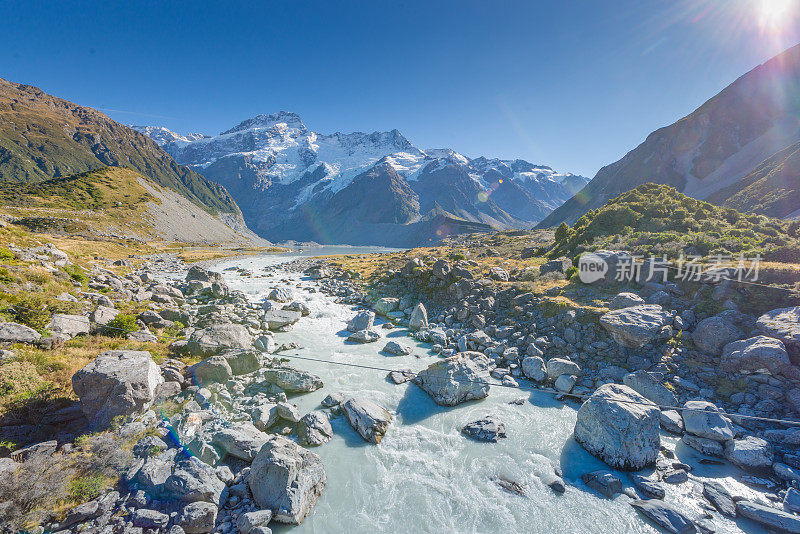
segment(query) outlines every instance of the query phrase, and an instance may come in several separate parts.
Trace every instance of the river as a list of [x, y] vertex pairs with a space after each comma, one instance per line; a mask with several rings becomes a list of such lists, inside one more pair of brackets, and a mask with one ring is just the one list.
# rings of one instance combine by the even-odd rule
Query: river
[[[395, 385], [387, 380], [385, 372], [331, 364], [294, 360], [291, 365], [314, 372], [324, 380], [324, 389], [291, 398], [303, 413], [319, 408], [320, 401], [330, 392], [358, 395], [380, 404], [395, 415], [391, 425], [380, 445], [366, 444], [342, 416], [332, 419], [335, 435], [331, 442], [313, 449], [323, 460], [327, 476], [326, 488], [310, 515], [300, 527], [273, 527], [274, 531], [300, 533], [538, 532], [542, 533], [635, 532], [659, 532], [629, 505], [629, 497], [622, 495], [612, 500], [600, 497], [581, 483], [580, 474], [606, 466], [581, 448], [571, 437], [579, 405], [555, 401], [550, 394], [493, 387], [487, 399], [450, 408], [439, 407], [414, 384]], [[435, 360], [425, 344], [415, 342], [404, 329], [379, 330], [384, 338], [366, 346], [346, 343], [345, 324], [355, 314], [352, 307], [335, 303], [331, 297], [306, 291], [315, 284], [296, 273], [279, 270], [265, 275], [262, 268], [295, 259], [297, 255], [265, 255], [220, 261], [211, 268], [223, 274], [230, 288], [244, 292], [251, 301], [260, 302], [272, 287], [288, 283], [295, 287], [295, 298], [305, 303], [312, 312], [289, 332], [276, 334], [276, 344], [296, 342], [302, 349], [284, 353], [332, 361], [398, 369], [422, 370]], [[460, 426], [491, 413], [505, 422], [508, 437], [496, 443], [478, 443], [467, 439], [459, 433]], [[694, 477], [712, 477], [742, 495], [751, 492], [732, 478], [735, 472], [731, 467], [701, 465], [695, 452], [678, 443], [677, 458], [695, 467]], [[692, 481], [678, 486], [667, 485], [667, 498], [692, 518], [702, 513]], [[759, 532], [757, 524], [744, 520], [732, 521], [714, 513], [713, 525], [717, 532]], [[387, 340], [397, 340], [414, 347], [414, 354], [402, 357], [382, 355], [380, 351]], [[557, 495], [545, 484], [555, 465], [561, 467], [567, 487], [566, 494]], [[523, 484], [526, 496], [506, 492], [495, 482], [497, 476]], [[343, 250], [324, 247], [301, 255], [369, 252], [375, 249], [347, 248]], [[232, 265], [253, 271], [252, 278], [225, 269]], [[675, 449], [675, 437], [664, 436], [663, 443]], [[508, 404], [522, 397], [523, 405]]]

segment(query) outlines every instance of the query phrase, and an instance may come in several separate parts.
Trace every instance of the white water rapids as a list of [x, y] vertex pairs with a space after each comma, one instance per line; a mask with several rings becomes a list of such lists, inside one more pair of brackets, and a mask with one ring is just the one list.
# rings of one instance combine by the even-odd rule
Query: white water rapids
[[[277, 532], [309, 533], [530, 532], [548, 533], [629, 532], [659, 532], [629, 505], [630, 498], [623, 495], [611, 500], [599, 496], [580, 482], [580, 474], [607, 466], [587, 453], [571, 437], [579, 405], [555, 401], [551, 394], [492, 387], [488, 398], [451, 408], [439, 407], [414, 384], [395, 385], [387, 380], [385, 372], [294, 359], [290, 364], [320, 375], [326, 386], [316, 392], [291, 397], [303, 413], [316, 409], [328, 393], [337, 392], [364, 397], [385, 407], [395, 415], [387, 434], [379, 445], [365, 443], [342, 416], [332, 419], [335, 436], [330, 442], [312, 450], [323, 459], [328, 482], [317, 504], [300, 527], [270, 526]], [[283, 354], [397, 369], [422, 370], [437, 359], [429, 351], [429, 345], [415, 342], [404, 329], [381, 330], [382, 339], [375, 343], [363, 345], [345, 343], [345, 323], [355, 314], [352, 307], [335, 303], [332, 297], [306, 291], [315, 284], [298, 273], [279, 271], [265, 275], [263, 267], [293, 260], [297, 256], [271, 255], [225, 260], [211, 268], [223, 274], [230, 288], [244, 292], [251, 301], [260, 302], [271, 289], [282, 284], [293, 287], [295, 299], [304, 302], [312, 312], [289, 332], [275, 334], [276, 344], [296, 342], [303, 348]], [[679, 460], [694, 466], [693, 477], [713, 477], [741, 496], [752, 492], [733, 478], [736, 471], [728, 466], [708, 466], [697, 463], [700, 455], [679, 443], [676, 452]], [[496, 443], [478, 443], [467, 439], [459, 433], [460, 426], [489, 414], [497, 415], [505, 424], [508, 437]], [[702, 516], [701, 497], [691, 480], [676, 487], [666, 483], [667, 500], [694, 519]], [[730, 520], [713, 511], [713, 525], [717, 532], [759, 532], [757, 524], [744, 520]], [[388, 340], [396, 340], [415, 348], [411, 356], [389, 356], [379, 353]], [[545, 485], [555, 466], [562, 468], [567, 491], [560, 496]], [[527, 495], [521, 496], [502, 490], [494, 479], [499, 476], [523, 484]], [[224, 269], [234, 265], [253, 271], [251, 278]], [[676, 439], [665, 435], [662, 442], [674, 449]], [[508, 403], [524, 397], [522, 406]], [[316, 254], [330, 254], [330, 249], [319, 249]], [[630, 483], [623, 473], [618, 473], [628, 487]], [[353, 248], [346, 253], [363, 251]]]

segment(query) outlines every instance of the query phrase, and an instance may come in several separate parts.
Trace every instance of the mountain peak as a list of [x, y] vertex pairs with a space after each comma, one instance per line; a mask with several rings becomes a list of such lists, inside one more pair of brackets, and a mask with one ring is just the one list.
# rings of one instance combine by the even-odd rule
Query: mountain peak
[[271, 128], [280, 124], [285, 124], [289, 129], [301, 131], [306, 131], [306, 127], [299, 116], [293, 112], [282, 111], [272, 114], [260, 114], [245, 120], [236, 126], [220, 134], [224, 135], [249, 130], [255, 128]]

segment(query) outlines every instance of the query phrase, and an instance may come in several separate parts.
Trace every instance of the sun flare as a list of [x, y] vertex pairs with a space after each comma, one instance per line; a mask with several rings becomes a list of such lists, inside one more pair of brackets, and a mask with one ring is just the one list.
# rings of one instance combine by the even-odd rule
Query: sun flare
[[759, 25], [762, 30], [769, 32], [780, 31], [785, 25], [790, 18], [796, 5], [796, 0], [759, 0]]

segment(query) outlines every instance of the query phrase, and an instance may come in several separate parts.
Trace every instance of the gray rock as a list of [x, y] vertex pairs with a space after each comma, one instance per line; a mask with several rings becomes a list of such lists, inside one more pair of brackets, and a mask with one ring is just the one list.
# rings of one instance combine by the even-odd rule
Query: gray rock
[[249, 423], [232, 423], [229, 427], [221, 429], [214, 433], [212, 439], [212, 444], [225, 454], [247, 461], [252, 461], [268, 439], [268, 435], [258, 429], [253, 425]]
[[404, 356], [408, 355], [412, 353], [412, 349], [407, 346], [394, 341], [389, 341], [383, 349], [383, 352], [396, 356]]
[[474, 440], [484, 442], [496, 442], [501, 438], [506, 438], [505, 424], [496, 417], [491, 415], [488, 415], [482, 419], [469, 423], [461, 428], [461, 433]]
[[266, 432], [268, 428], [277, 422], [279, 418], [277, 403], [264, 403], [258, 405], [252, 410], [251, 415], [252, 420], [255, 427], [260, 430]]
[[575, 385], [578, 378], [574, 375], [561, 374], [556, 380], [554, 386], [556, 390], [562, 393], [570, 393]]
[[207, 357], [237, 349], [246, 350], [253, 348], [253, 338], [244, 326], [236, 324], [214, 324], [203, 329], [194, 331], [188, 340], [187, 347], [191, 354], [196, 356]]
[[252, 373], [256, 371], [261, 367], [261, 363], [256, 353], [252, 351], [232, 351], [221, 354], [221, 356], [227, 361], [234, 376], [238, 376]]
[[409, 318], [409, 326], [408, 324], [410, 330], [419, 330], [423, 329], [428, 328], [428, 322], [427, 311], [425, 307], [422, 303], [418, 303], [413, 310]]
[[785, 308], [772, 310], [759, 317], [756, 323], [757, 330], [767, 336], [776, 338], [783, 342], [793, 363], [800, 364], [800, 306]]
[[362, 310], [355, 315], [347, 324], [347, 330], [354, 333], [359, 331], [371, 329], [374, 323], [375, 313], [368, 310]]
[[416, 375], [411, 369], [402, 369], [400, 370], [390, 371], [387, 376], [394, 384], [401, 384], [409, 381], [413, 379]]
[[724, 451], [724, 455], [730, 462], [744, 470], [756, 472], [764, 472], [769, 470], [773, 463], [774, 455], [772, 446], [766, 441], [760, 438], [753, 436], [747, 436], [747, 437], [726, 442]]
[[275, 521], [292, 524], [300, 524], [310, 512], [322, 492], [326, 482], [326, 476], [321, 459], [315, 454], [295, 443], [281, 436], [274, 436], [265, 444], [252, 463], [248, 481], [255, 503], [261, 508], [271, 510]]
[[342, 393], [337, 392], [329, 394], [321, 401], [321, 405], [328, 408], [332, 407], [337, 406], [344, 402], [345, 399]]
[[399, 299], [395, 298], [387, 298], [379, 298], [373, 306], [374, 311], [379, 315], [386, 316], [387, 314], [396, 310], [399, 303]]
[[190, 367], [189, 372], [199, 386], [205, 386], [212, 383], [218, 383], [225, 384], [233, 375], [232, 370], [227, 359], [220, 355], [216, 355], [206, 359]]
[[695, 436], [691, 434], [684, 434], [681, 439], [684, 444], [706, 456], [724, 457], [724, 449], [722, 443], [716, 440]]
[[221, 274], [214, 272], [198, 266], [192, 266], [188, 271], [185, 279], [187, 282], [195, 280], [206, 282], [224, 283], [224, 280]]
[[547, 378], [547, 372], [544, 360], [538, 356], [528, 356], [523, 359], [521, 366], [523, 375], [529, 379], [538, 382], [544, 382]]
[[375, 342], [379, 340], [381, 336], [377, 331], [370, 329], [365, 330], [360, 330], [349, 335], [347, 341], [365, 344]]
[[282, 309], [289, 311], [295, 311], [301, 313], [302, 316], [305, 317], [310, 315], [310, 310], [306, 304], [298, 301], [295, 301], [290, 303], [283, 306]]
[[194, 502], [186, 505], [181, 511], [176, 522], [183, 530], [187, 534], [203, 534], [212, 532], [215, 526], [218, 510], [217, 506], [211, 503], [205, 502]]
[[277, 411], [279, 416], [283, 419], [290, 422], [295, 423], [299, 422], [301, 417], [298, 409], [296, 405], [285, 402], [279, 402], [277, 405]]
[[616, 342], [625, 347], [632, 348], [640, 348], [657, 337], [661, 331], [662, 327], [668, 323], [669, 315], [658, 305], [639, 305], [608, 312], [600, 317], [600, 324], [606, 329]]
[[482, 353], [462, 352], [431, 364], [428, 368], [420, 372], [413, 381], [434, 399], [437, 404], [444, 406], [454, 406], [467, 401], [482, 399], [489, 395], [489, 383], [488, 360]]
[[256, 528], [262, 526], [266, 526], [272, 518], [272, 514], [271, 510], [260, 510], [241, 514], [237, 521], [237, 529], [240, 534], [249, 534]]
[[80, 315], [58, 314], [53, 314], [51, 320], [47, 326], [48, 330], [55, 334], [59, 334], [65, 337], [71, 338], [78, 335], [89, 334], [91, 330], [91, 324], [88, 317]]
[[608, 498], [611, 498], [618, 493], [622, 493], [623, 489], [621, 480], [611, 472], [602, 470], [586, 473], [581, 476], [582, 481], [590, 488], [600, 493]]
[[0, 342], [5, 343], [28, 343], [26, 344], [36, 343], [42, 336], [35, 330], [27, 326], [21, 324], [10, 322], [5, 322], [0, 324]]
[[574, 434], [575, 439], [589, 452], [602, 460], [610, 466], [619, 469], [639, 470], [654, 463], [660, 447], [659, 411], [651, 402], [626, 386], [614, 384], [605, 384], [599, 388], [586, 400], [578, 411]]
[[624, 384], [654, 403], [663, 406], [676, 406], [678, 402], [676, 395], [660, 382], [653, 377], [653, 375], [644, 370], [640, 370], [625, 375], [622, 380]]
[[196, 502], [200, 501], [213, 503], [219, 507], [224, 503], [228, 495], [228, 487], [216, 475], [214, 468], [203, 463], [195, 457], [178, 462], [174, 471], [164, 483], [164, 488], [167, 494], [183, 502]]
[[104, 306], [98, 306], [92, 314], [91, 317], [91, 322], [95, 323], [99, 325], [106, 325], [117, 316], [120, 312], [116, 309]]
[[800, 533], [800, 516], [788, 513], [784, 511], [743, 500], [736, 503], [736, 507], [738, 514], [777, 531], [789, 533], [793, 534]]
[[351, 425], [362, 437], [366, 441], [377, 444], [381, 441], [387, 431], [392, 418], [391, 414], [379, 405], [365, 399], [355, 398], [351, 398], [342, 403], [342, 408], [347, 418]]
[[271, 290], [267, 296], [267, 299], [277, 302], [282, 303], [287, 303], [293, 300], [293, 294], [290, 288], [284, 287], [278, 287]]
[[611, 299], [608, 304], [608, 308], [611, 310], [616, 310], [645, 304], [645, 300], [637, 294], [628, 292], [621, 292]]
[[783, 506], [785, 511], [796, 514], [800, 514], [800, 491], [794, 488], [789, 488], [787, 491], [783, 501]]
[[736, 509], [735, 504], [730, 494], [726, 488], [717, 482], [711, 481], [703, 481], [703, 494], [716, 509], [722, 514], [732, 518], [736, 518]]
[[647, 500], [634, 500], [629, 503], [640, 513], [669, 532], [679, 534], [687, 534], [696, 532], [696, 527], [690, 519], [678, 510], [660, 500], [652, 499]]
[[669, 432], [676, 434], [682, 434], [684, 430], [683, 423], [683, 419], [680, 413], [675, 410], [662, 410], [660, 413], [660, 426]]
[[73, 389], [80, 399], [83, 412], [93, 426], [107, 427], [115, 417], [141, 414], [148, 410], [154, 401], [157, 388], [163, 381], [160, 370], [147, 351], [133, 351], [117, 350], [102, 353], [96, 359], [74, 374], [72, 378]]
[[169, 516], [156, 510], [143, 509], [141, 508], [136, 510], [131, 514], [132, 526], [147, 529], [163, 529], [169, 524]]
[[268, 383], [275, 384], [288, 393], [301, 393], [312, 392], [324, 386], [323, 381], [318, 377], [308, 372], [299, 370], [288, 366], [268, 369], [264, 369], [262, 379]]
[[321, 411], [312, 411], [301, 418], [297, 427], [297, 433], [300, 444], [307, 446], [319, 446], [329, 441], [333, 436], [333, 430], [327, 415]]
[[569, 360], [561, 358], [551, 358], [546, 365], [548, 378], [555, 380], [562, 375], [572, 375], [579, 376], [581, 373], [581, 369], [578, 364]]
[[658, 482], [642, 475], [638, 474], [630, 474], [629, 477], [636, 489], [640, 491], [645, 497], [652, 499], [663, 499], [665, 495], [665, 491], [662, 485]]
[[717, 406], [710, 402], [697, 400], [695, 401], [688, 401], [684, 404], [684, 408], [682, 414], [685, 432], [700, 437], [724, 442], [734, 438], [734, 432], [730, 421]]
[[692, 335], [692, 339], [695, 345], [700, 351], [717, 356], [721, 355], [724, 346], [742, 337], [741, 331], [728, 321], [721, 317], [715, 316], [704, 319], [698, 323]]
[[300, 312], [287, 310], [271, 310], [266, 312], [265, 312], [262, 318], [263, 322], [266, 323], [268, 330], [275, 331], [294, 324], [303, 316]]
[[737, 373], [745, 371], [754, 372], [766, 368], [772, 375], [785, 374], [792, 366], [787, 352], [782, 342], [774, 338], [759, 335], [748, 339], [730, 343], [724, 346], [719, 366], [722, 371]]
[[568, 258], [563, 256], [556, 259], [546, 262], [539, 267], [539, 274], [542, 276], [551, 273], [565, 274], [572, 265], [572, 261]]

